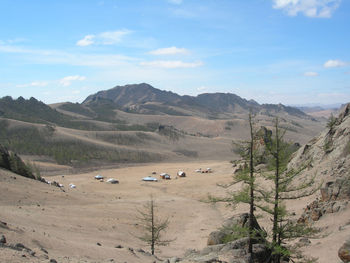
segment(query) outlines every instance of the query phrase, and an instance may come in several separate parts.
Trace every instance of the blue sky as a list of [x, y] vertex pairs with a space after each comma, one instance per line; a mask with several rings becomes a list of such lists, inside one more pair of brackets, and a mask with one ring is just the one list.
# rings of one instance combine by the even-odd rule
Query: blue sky
[[228, 92], [263, 103], [304, 104], [309, 103], [328, 104], [350, 102], [350, 0], [344, 0], [129, 0], [20, 0], [0, 0], [0, 96], [25, 97], [34, 97], [46, 103], [69, 101], [80, 102], [93, 93], [120, 85], [146, 82], [159, 89], [172, 91], [181, 94], [195, 95], [206, 92]]

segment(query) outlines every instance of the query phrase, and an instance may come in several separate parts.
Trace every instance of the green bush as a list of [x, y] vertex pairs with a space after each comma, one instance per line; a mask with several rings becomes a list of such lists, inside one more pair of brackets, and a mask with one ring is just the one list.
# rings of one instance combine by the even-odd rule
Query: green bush
[[327, 124], [327, 128], [331, 129], [330, 130], [331, 132], [336, 124], [337, 120], [337, 118], [333, 116], [333, 115], [332, 113], [328, 120]]

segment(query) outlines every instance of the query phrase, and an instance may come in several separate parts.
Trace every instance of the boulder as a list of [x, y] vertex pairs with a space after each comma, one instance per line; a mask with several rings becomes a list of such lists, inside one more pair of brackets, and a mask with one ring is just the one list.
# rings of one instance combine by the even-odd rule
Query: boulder
[[343, 245], [339, 248], [338, 253], [339, 258], [345, 263], [349, 263], [350, 261], [350, 238], [348, 238]]
[[207, 241], [207, 245], [210, 246], [221, 244], [223, 244], [226, 236], [227, 236], [227, 233], [225, 231], [221, 230], [217, 231], [214, 231], [210, 233]]
[[[228, 241], [234, 237], [235, 232], [239, 229], [245, 228], [248, 227], [249, 221], [249, 214], [247, 213], [243, 213], [241, 214], [235, 215], [228, 219], [224, 221], [222, 228], [216, 231], [211, 232], [208, 238], [207, 243], [208, 246], [222, 244]], [[253, 228], [258, 231], [256, 232], [258, 233], [262, 233], [263, 232], [257, 221], [255, 217], [253, 219]], [[257, 235], [261, 237], [261, 234]]]
[[5, 244], [7, 242], [5, 237], [6, 236], [2, 235], [0, 237], [0, 244]]
[[[247, 250], [248, 250], [248, 238], [242, 238], [223, 244], [208, 246], [200, 251], [193, 250], [189, 250], [185, 253], [184, 258], [179, 262], [187, 263], [191, 262], [192, 263], [196, 262], [197, 263], [226, 263], [230, 262], [235, 263], [249, 263], [250, 255]], [[271, 251], [263, 244], [254, 244], [253, 247], [254, 256], [253, 261], [254, 263], [263, 262], [267, 262], [266, 260], [270, 257]]]

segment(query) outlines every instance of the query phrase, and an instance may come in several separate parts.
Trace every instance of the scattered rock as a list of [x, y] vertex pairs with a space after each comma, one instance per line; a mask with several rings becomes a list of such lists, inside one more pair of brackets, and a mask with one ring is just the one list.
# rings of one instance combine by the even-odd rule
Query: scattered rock
[[338, 251], [338, 255], [341, 260], [345, 263], [346, 263], [350, 262], [350, 238], [348, 238], [345, 242], [340, 248]]
[[20, 249], [26, 249], [26, 247], [21, 243], [17, 243], [16, 245], [15, 243], [15, 248]]
[[97, 242], [96, 244], [99, 246], [102, 246], [101, 243]]
[[224, 232], [226, 231], [218, 230], [220, 231], [214, 231], [210, 233], [207, 241], [207, 245], [210, 246], [221, 244], [222, 244], [224, 240], [227, 235], [228, 234]]
[[121, 245], [116, 245], [115, 248], [120, 248], [120, 249], [124, 247]]
[[56, 263], [58, 262], [54, 259], [50, 259], [50, 261], [48, 262], [52, 263]]
[[48, 252], [45, 248], [41, 247], [40, 250], [46, 254], [48, 254]]
[[[229, 262], [244, 263], [248, 263], [250, 256], [247, 250], [248, 248], [248, 238], [242, 238], [234, 241], [223, 244], [214, 245], [208, 246], [201, 251], [191, 250], [187, 250], [184, 255], [184, 259], [180, 259], [174, 262], [182, 262], [186, 263], [190, 262], [207, 263], [225, 263]], [[271, 255], [271, 251], [263, 244], [253, 244], [253, 251], [255, 256], [253, 262], [265, 262]], [[171, 259], [167, 260], [162, 263], [172, 263]]]
[[305, 208], [304, 212], [298, 220], [299, 223], [310, 223], [314, 221], [318, 221], [324, 214], [331, 213], [335, 213], [340, 211], [345, 210], [348, 204], [348, 200], [350, 200], [350, 181], [348, 177], [339, 178], [334, 181], [328, 181], [323, 188], [320, 189], [321, 199], [317, 199], [310, 204]]
[[307, 246], [311, 244], [311, 242], [308, 238], [304, 237], [302, 239], [301, 237], [297, 243], [297, 246], [302, 247]]
[[321, 211], [318, 209], [316, 211], [316, 209], [312, 211], [311, 215], [311, 219], [314, 221], [318, 221], [319, 219], [322, 215]]
[[2, 235], [0, 237], [0, 244], [5, 244], [7, 242], [5, 237], [6, 236]]

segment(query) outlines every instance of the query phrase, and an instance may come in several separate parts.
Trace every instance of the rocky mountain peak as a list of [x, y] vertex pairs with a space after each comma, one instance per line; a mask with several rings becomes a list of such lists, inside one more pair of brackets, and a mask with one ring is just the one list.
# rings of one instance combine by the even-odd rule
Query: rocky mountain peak
[[284, 113], [303, 118], [311, 118], [301, 111], [295, 108], [282, 105], [268, 104], [261, 105], [253, 100], [247, 100], [235, 94], [229, 93], [206, 93], [195, 96], [186, 95], [182, 96], [170, 91], [161, 90], [157, 89], [146, 83], [117, 86], [111, 89], [100, 91], [87, 97], [82, 104], [88, 106], [91, 102], [95, 102], [99, 99], [107, 99], [116, 104], [115, 107], [126, 111], [130, 111], [138, 113], [157, 114], [184, 115], [200, 115], [215, 116], [228, 114], [247, 113], [251, 110], [265, 114], [273, 114]]

